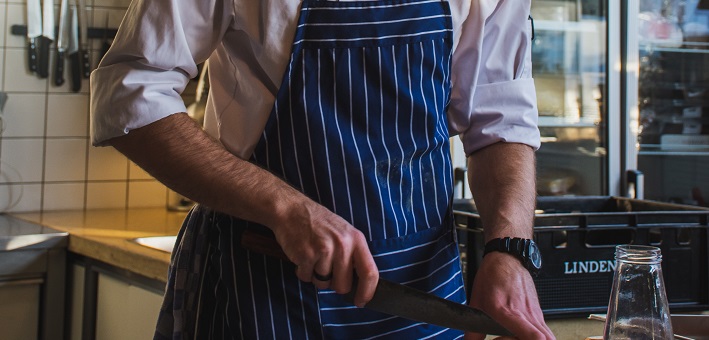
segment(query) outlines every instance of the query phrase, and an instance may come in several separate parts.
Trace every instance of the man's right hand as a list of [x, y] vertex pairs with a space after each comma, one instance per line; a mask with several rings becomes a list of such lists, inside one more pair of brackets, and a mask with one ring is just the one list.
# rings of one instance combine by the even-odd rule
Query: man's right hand
[[[378, 269], [369, 250], [364, 235], [342, 218], [319, 204], [310, 201], [304, 204], [289, 205], [295, 209], [290, 209], [286, 223], [277, 224], [273, 229], [277, 240], [290, 260], [297, 265], [296, 275], [303, 281], [311, 282], [320, 289], [331, 289], [340, 294], [346, 294], [352, 289], [353, 275], [357, 275], [358, 282], [354, 300], [355, 305], [362, 307], [373, 297], [379, 277]], [[328, 281], [324, 277], [331, 277]]]

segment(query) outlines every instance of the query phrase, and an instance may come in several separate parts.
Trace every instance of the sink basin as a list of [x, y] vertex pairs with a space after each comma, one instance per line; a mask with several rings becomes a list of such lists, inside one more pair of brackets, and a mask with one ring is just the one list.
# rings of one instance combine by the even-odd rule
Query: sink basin
[[177, 236], [157, 236], [143, 237], [131, 239], [131, 241], [143, 246], [169, 253], [171, 253], [173, 249]]

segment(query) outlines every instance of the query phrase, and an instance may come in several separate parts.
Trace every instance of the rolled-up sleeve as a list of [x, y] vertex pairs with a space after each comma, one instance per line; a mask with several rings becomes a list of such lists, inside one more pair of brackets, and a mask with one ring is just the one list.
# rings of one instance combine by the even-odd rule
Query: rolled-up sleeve
[[198, 71], [197, 64], [207, 59], [228, 27], [228, 15], [234, 12], [228, 7], [231, 1], [207, 0], [201, 2], [173, 0], [134, 0], [129, 7], [113, 43], [96, 70], [92, 72], [90, 81], [91, 87], [91, 136], [93, 145], [103, 145], [106, 140], [126, 134], [131, 130], [144, 126], [175, 113], [187, 111], [180, 95], [190, 79], [196, 76]]
[[532, 27], [528, 19], [531, 0], [484, 0], [472, 2], [468, 17], [460, 20], [459, 35], [453, 57], [452, 74], [452, 92], [449, 113], [449, 128], [451, 135], [460, 135], [466, 154], [470, 154], [486, 146], [499, 142], [510, 142], [527, 144], [535, 149], [540, 147], [540, 137], [537, 123], [538, 119], [535, 88], [531, 73], [531, 43]]

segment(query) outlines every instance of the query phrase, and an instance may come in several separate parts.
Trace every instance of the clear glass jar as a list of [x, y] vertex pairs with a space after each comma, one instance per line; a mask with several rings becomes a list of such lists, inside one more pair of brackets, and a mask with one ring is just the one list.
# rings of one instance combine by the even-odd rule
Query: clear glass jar
[[604, 332], [604, 339], [614, 340], [625, 339], [639, 340], [650, 339], [673, 339], [673, 334], [669, 308], [664, 285], [661, 264], [661, 254], [660, 249], [656, 247], [635, 245], [618, 245], [616, 249], [616, 266]]

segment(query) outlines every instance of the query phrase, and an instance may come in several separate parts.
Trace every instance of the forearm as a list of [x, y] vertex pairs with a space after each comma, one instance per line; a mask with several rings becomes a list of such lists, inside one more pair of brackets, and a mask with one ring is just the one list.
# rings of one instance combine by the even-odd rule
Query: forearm
[[472, 154], [468, 159], [469, 179], [472, 192], [484, 226], [485, 240], [501, 237], [513, 237], [532, 238], [532, 230], [536, 197], [535, 172], [535, 157], [533, 148], [523, 144], [500, 142], [484, 148]]
[[112, 139], [109, 143], [157, 179], [170, 188], [204, 205], [219, 211], [248, 220], [263, 224], [272, 228], [287, 220], [290, 208], [303, 200], [308, 201], [305, 196], [265, 170], [228, 152], [217, 142], [208, 136], [195, 122], [184, 113], [178, 113], [138, 129], [132, 130], [129, 134]]

